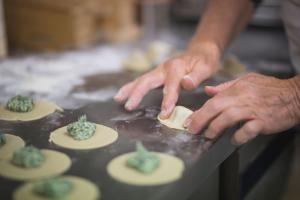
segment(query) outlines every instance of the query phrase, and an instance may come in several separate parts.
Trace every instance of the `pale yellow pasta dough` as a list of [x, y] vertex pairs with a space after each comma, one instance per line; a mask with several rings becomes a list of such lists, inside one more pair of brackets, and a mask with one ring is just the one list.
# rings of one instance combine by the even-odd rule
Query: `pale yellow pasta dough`
[[110, 144], [116, 141], [118, 137], [118, 133], [114, 130], [110, 128], [103, 125], [96, 124], [96, 131], [94, 135], [90, 138], [85, 140], [76, 140], [71, 137], [67, 132], [67, 128], [66, 126], [58, 129], [51, 133], [50, 136], [49, 141], [61, 147], [67, 148], [70, 149], [83, 150], [94, 149], [102, 147]]
[[[73, 183], [74, 188], [72, 190], [68, 195], [63, 198], [63, 200], [95, 200], [100, 199], [100, 192], [99, 192], [97, 187], [91, 182], [85, 179], [79, 177], [71, 176], [62, 176], [67, 180], [68, 180]], [[16, 190], [13, 195], [13, 199], [16, 200], [49, 200], [49, 198], [47, 198], [37, 195], [33, 192], [34, 182], [30, 182], [23, 185]]]
[[50, 102], [44, 101], [36, 101], [34, 107], [32, 111], [23, 113], [18, 112], [14, 112], [7, 110], [4, 106], [0, 106], [0, 120], [15, 121], [30, 121], [39, 119], [44, 117], [55, 112], [57, 110], [62, 111], [62, 109], [55, 104]]
[[144, 174], [138, 171], [127, 166], [125, 161], [135, 153], [129, 153], [119, 156], [115, 158], [108, 164], [107, 169], [108, 173], [115, 179], [121, 182], [134, 185], [146, 186], [153, 185], [159, 185], [169, 183], [177, 180], [181, 177], [184, 170], [184, 165], [183, 161], [176, 157], [170, 155], [156, 152], [158, 153], [154, 153], [159, 157], [161, 162], [159, 167], [151, 174]]
[[10, 179], [19, 180], [31, 180], [43, 178], [61, 174], [62, 173], [69, 169], [71, 165], [71, 161], [69, 157], [63, 153], [51, 150], [41, 150], [42, 152], [45, 156], [45, 160], [39, 167], [33, 168], [24, 168], [17, 166], [12, 163], [10, 159], [8, 160], [4, 160], [0, 161], [0, 176], [2, 176]]
[[4, 134], [6, 138], [6, 143], [1, 147], [0, 148], [0, 160], [6, 159], [10, 159], [12, 156], [13, 152], [20, 148], [24, 147], [25, 146], [25, 142], [19, 137], [14, 135], [8, 134]]
[[168, 119], [161, 119], [158, 115], [158, 120], [164, 125], [169, 127], [170, 128], [182, 130], [186, 130], [184, 126], [183, 125], [185, 121], [193, 112], [194, 111], [189, 110], [189, 109], [182, 106], [176, 106]]

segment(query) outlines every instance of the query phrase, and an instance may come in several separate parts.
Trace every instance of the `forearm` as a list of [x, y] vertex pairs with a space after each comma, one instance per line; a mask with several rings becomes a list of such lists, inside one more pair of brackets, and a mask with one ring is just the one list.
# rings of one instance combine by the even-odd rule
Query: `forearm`
[[205, 44], [213, 46], [218, 49], [219, 53], [221, 54], [234, 36], [235, 36], [241, 31], [242, 31], [247, 24], [252, 14], [254, 7], [251, 0], [210, 0], [204, 13], [201, 21], [196, 32], [193, 37], [189, 44], [188, 49], [197, 49], [197, 45], [198, 46]]

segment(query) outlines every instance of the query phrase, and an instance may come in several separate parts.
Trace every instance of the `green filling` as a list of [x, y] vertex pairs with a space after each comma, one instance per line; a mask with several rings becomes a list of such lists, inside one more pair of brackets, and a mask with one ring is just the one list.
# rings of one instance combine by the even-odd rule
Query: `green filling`
[[131, 157], [127, 160], [127, 166], [137, 170], [138, 171], [145, 174], [149, 174], [153, 172], [158, 168], [160, 164], [160, 160], [158, 156], [153, 153], [148, 151], [142, 144], [143, 143], [138, 142], [136, 145], [136, 153]]
[[33, 99], [29, 97], [18, 95], [14, 97], [13, 97], [7, 101], [6, 107], [9, 111], [16, 112], [29, 112], [33, 110], [34, 104]]
[[0, 134], [0, 147], [1, 147], [5, 145], [7, 140], [6, 141], [6, 137], [5, 134], [1, 133]]
[[67, 126], [67, 131], [68, 133], [73, 139], [78, 140], [85, 140], [91, 138], [94, 134], [96, 130], [96, 124], [87, 121], [87, 117], [84, 115], [85, 116], [81, 116], [78, 121], [72, 123]]
[[73, 188], [73, 186], [72, 182], [61, 177], [53, 177], [55, 178], [51, 178], [44, 180], [40, 181], [35, 184], [34, 183], [33, 191], [35, 194], [48, 198], [62, 198], [69, 194]]
[[12, 163], [15, 165], [25, 168], [34, 168], [39, 166], [45, 161], [45, 157], [40, 150], [32, 146], [27, 146], [29, 147], [24, 147], [19, 149], [14, 152], [12, 159]]

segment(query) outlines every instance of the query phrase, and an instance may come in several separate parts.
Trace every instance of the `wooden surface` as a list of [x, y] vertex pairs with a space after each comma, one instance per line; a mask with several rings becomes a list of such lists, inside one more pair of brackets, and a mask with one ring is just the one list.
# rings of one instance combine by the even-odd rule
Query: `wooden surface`
[[7, 53], [7, 45], [5, 29], [5, 24], [3, 8], [3, 2], [4, 1], [0, 0], [0, 58], [2, 58], [6, 57]]

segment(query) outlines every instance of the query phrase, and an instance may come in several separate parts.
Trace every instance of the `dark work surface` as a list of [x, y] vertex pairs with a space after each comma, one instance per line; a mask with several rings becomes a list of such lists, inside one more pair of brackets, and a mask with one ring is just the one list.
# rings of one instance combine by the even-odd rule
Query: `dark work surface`
[[[235, 147], [229, 143], [229, 136], [233, 129], [229, 130], [219, 139], [215, 142], [205, 140], [201, 135], [191, 135], [185, 132], [172, 130], [159, 124], [156, 118], [159, 111], [159, 104], [161, 96], [160, 91], [158, 90], [151, 93], [145, 100], [141, 108], [131, 113], [125, 112], [122, 107], [111, 101], [109, 102], [92, 104], [74, 111], [66, 111], [62, 113], [55, 113], [43, 119], [30, 122], [0, 122], [0, 130], [7, 133], [12, 133], [21, 137], [29, 144], [33, 145], [39, 148], [44, 148], [57, 150], [66, 153], [72, 160], [72, 167], [65, 173], [87, 178], [100, 187], [102, 199], [106, 200], [127, 199], [133, 200], [136, 199], [186, 199], [196, 188], [202, 182], [234, 151]], [[106, 166], [111, 159], [121, 154], [134, 150], [136, 141], [138, 140], [143, 142], [147, 148], [151, 150], [168, 153], [179, 157], [185, 162], [186, 169], [183, 175], [182, 179], [173, 183], [154, 187], [141, 187], [133, 186], [118, 182], [109, 177], [106, 171]], [[94, 150], [84, 151], [77, 151], [64, 149], [49, 143], [48, 139], [50, 132], [75, 120], [83, 114], [86, 114], [91, 121], [105, 125], [117, 130], [119, 134], [119, 138], [117, 142], [106, 147]], [[184, 93], [180, 99], [179, 103], [194, 110], [206, 101], [207, 97], [201, 93]], [[11, 199], [11, 193], [23, 182], [11, 181], [0, 177], [0, 199]]]

